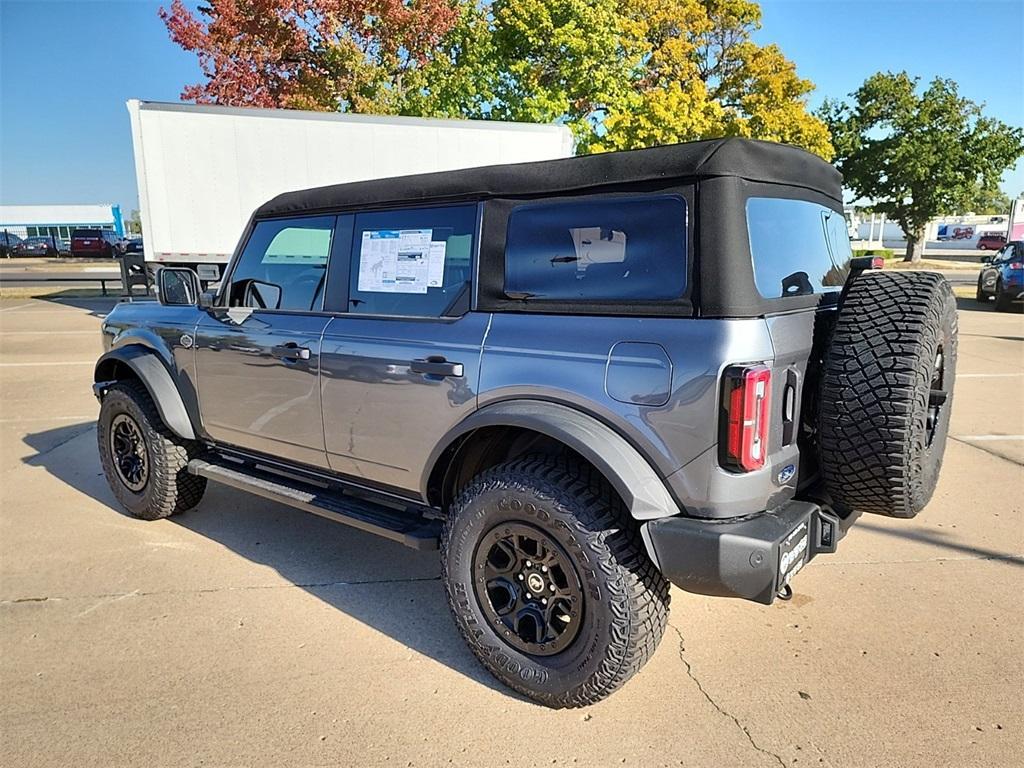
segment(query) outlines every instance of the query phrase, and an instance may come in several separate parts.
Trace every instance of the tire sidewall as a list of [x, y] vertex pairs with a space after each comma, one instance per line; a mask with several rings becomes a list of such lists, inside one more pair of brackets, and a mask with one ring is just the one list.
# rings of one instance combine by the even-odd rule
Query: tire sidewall
[[[938, 294], [935, 300], [941, 303], [939, 309], [939, 322], [923, 340], [919, 366], [923, 372], [924, 384], [923, 391], [915, 400], [914, 427], [910, 432], [914, 443], [911, 447], [911, 503], [914, 514], [927, 504], [937, 483], [946, 445], [953, 399], [957, 357], [957, 323], [955, 302], [950, 295]], [[943, 376], [947, 399], [940, 409], [939, 420], [930, 443], [927, 442], [927, 414], [933, 362], [941, 343], [943, 353]]]
[[[528, 488], [491, 488], [477, 492], [469, 491], [455, 506], [446, 529], [443, 563], [446, 585], [455, 619], [475, 654], [491, 672], [516, 690], [554, 705], [565, 703], [552, 700], [561, 697], [565, 691], [583, 685], [598, 672], [605, 660], [611, 643], [609, 593], [595, 564], [600, 555], [565, 505]], [[524, 654], [502, 640], [479, 604], [472, 581], [475, 552], [485, 535], [502, 522], [524, 523], [539, 528], [560, 544], [572, 560], [580, 579], [584, 600], [582, 623], [577, 636], [566, 650], [552, 656], [534, 657]]]

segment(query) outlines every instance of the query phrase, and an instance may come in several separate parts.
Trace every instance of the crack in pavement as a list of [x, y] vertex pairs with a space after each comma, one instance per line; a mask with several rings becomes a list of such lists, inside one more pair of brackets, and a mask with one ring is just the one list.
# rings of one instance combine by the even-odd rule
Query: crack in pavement
[[206, 594], [225, 592], [299, 588], [306, 589], [325, 588], [343, 586], [356, 586], [411, 583], [440, 581], [440, 576], [432, 577], [415, 577], [400, 579], [391, 579], [319, 582], [268, 585], [252, 585], [217, 587], [180, 590], [165, 590], [120, 592], [85, 595], [55, 596], [35, 596], [4, 599], [0, 599], [0, 606], [25, 603], [69, 601], [74, 600], [98, 600], [119, 599], [129, 597], [141, 597], [175, 595]]
[[747, 727], [742, 724], [737, 717], [725, 709], [713, 699], [693, 672], [691, 664], [684, 656], [684, 639], [679, 629], [669, 622], [668, 626], [676, 633], [679, 640], [679, 648], [678, 655], [686, 670], [687, 675], [694, 683], [699, 691], [704, 697], [720, 714], [729, 719], [740, 729], [753, 749], [773, 759], [780, 765], [785, 767], [787, 763], [777, 754], [760, 746], [754, 739]]
[[978, 450], [997, 458], [1001, 459], [1017, 466], [1024, 466], [1024, 462], [1011, 458], [987, 448], [974, 443], [963, 440], [951, 435], [947, 435], [947, 439], [955, 442]]

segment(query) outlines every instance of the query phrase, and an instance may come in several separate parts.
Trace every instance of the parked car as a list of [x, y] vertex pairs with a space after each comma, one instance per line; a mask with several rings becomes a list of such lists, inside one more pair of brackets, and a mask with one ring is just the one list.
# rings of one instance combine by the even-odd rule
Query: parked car
[[910, 519], [926, 505], [936, 485], [949, 426], [957, 356], [956, 305], [950, 285], [936, 272], [877, 271], [880, 258], [851, 259], [839, 172], [818, 157], [793, 147], [735, 138], [631, 151], [345, 184], [280, 195], [255, 211], [215, 296], [202, 294], [197, 273], [179, 266], [158, 272], [158, 302], [119, 303], [101, 324], [105, 350], [94, 370], [100, 462], [114, 496], [132, 515], [152, 521], [198, 505], [210, 479], [421, 549], [441, 548], [442, 580], [457, 628], [484, 667], [511, 688], [550, 707], [586, 706], [611, 694], [647, 662], [668, 625], [669, 581], [690, 592], [767, 603], [792, 597], [792, 581], [811, 558], [832, 552], [862, 511]]
[[126, 240], [124, 253], [143, 253], [143, 239], [140, 237], [135, 237]]
[[1008, 311], [1015, 305], [1021, 305], [1024, 300], [1024, 242], [1014, 241], [1005, 245], [995, 257], [982, 257], [986, 265], [979, 274], [976, 297], [979, 302], [986, 302], [994, 298], [996, 311]]
[[50, 236], [31, 236], [26, 238], [14, 248], [14, 255], [23, 257], [34, 256], [38, 257], [59, 256], [59, 248], [55, 245], [58, 241]]
[[1006, 235], [999, 233], [985, 233], [980, 235], [976, 248], [980, 250], [998, 250], [1006, 244]]
[[15, 248], [22, 240], [21, 236], [5, 231], [0, 231], [0, 257], [7, 258], [11, 257]]
[[95, 257], [114, 258], [122, 252], [121, 238], [113, 230], [97, 229], [77, 229], [72, 232], [70, 253], [74, 257]]

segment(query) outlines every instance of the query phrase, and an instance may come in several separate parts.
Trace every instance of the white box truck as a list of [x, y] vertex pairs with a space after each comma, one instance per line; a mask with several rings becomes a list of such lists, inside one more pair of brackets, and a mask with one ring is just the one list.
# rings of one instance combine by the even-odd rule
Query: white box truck
[[131, 122], [145, 258], [150, 265], [173, 264], [194, 266], [204, 280], [218, 280], [254, 208], [282, 192], [338, 183], [427, 172], [566, 157], [574, 153], [571, 132], [565, 126], [489, 121], [445, 120], [132, 101], [126, 102]]

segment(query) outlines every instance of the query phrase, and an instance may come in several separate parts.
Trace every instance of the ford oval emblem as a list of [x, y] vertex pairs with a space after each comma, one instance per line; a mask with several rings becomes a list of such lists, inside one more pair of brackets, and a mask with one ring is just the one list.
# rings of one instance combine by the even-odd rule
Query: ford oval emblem
[[778, 474], [777, 479], [777, 483], [780, 485], [785, 485], [793, 478], [796, 473], [796, 466], [793, 464], [789, 464], [782, 468]]

